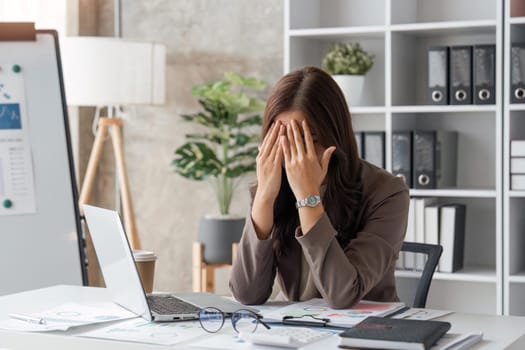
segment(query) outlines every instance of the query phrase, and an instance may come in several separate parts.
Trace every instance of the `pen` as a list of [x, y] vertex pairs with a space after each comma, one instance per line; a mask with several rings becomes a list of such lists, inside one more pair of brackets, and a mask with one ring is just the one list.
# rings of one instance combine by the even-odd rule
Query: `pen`
[[37, 324], [46, 324], [46, 323], [45, 319], [37, 317], [33, 317], [31, 316], [13, 313], [8, 315], [11, 318], [27, 322]]

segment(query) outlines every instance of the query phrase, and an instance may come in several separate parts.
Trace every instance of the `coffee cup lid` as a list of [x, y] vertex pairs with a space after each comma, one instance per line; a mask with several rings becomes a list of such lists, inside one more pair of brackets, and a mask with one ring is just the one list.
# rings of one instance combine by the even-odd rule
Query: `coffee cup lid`
[[144, 250], [134, 250], [133, 253], [135, 261], [149, 261], [156, 260], [157, 258], [155, 254], [153, 252]]

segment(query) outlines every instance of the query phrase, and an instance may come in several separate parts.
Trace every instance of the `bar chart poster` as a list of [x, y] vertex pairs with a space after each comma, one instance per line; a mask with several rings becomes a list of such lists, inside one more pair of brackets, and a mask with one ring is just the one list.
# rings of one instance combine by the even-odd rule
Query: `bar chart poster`
[[31, 145], [29, 137], [28, 119], [25, 106], [27, 102], [25, 98], [23, 67], [10, 63], [4, 64], [0, 62], [0, 216], [36, 213], [36, 207], [33, 166], [31, 155]]

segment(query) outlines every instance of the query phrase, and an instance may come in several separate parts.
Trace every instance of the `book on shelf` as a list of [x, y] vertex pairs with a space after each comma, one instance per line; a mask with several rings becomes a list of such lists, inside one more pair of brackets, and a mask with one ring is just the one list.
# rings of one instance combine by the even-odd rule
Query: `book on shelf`
[[457, 166], [458, 140], [459, 136], [457, 131], [430, 130], [413, 130], [413, 184], [415, 189], [425, 189], [454, 188], [457, 184]]
[[412, 185], [412, 131], [396, 131], [392, 133], [392, 171], [393, 175], [402, 178], [407, 186], [411, 189]]
[[511, 45], [510, 59], [511, 67], [510, 71], [511, 93], [510, 92], [511, 103], [523, 103], [524, 101], [525, 95], [524, 91], [525, 87], [525, 81], [522, 74], [525, 64], [524, 56], [525, 52], [525, 44], [520, 42], [513, 42]]
[[449, 73], [450, 77], [449, 86], [449, 101], [451, 105], [459, 105], [472, 104], [472, 46], [468, 45], [463, 45], [459, 46], [451, 46], [450, 49], [449, 61], [450, 67]]
[[[465, 224], [466, 206], [463, 204], [448, 204], [436, 203], [437, 198], [411, 198], [410, 202], [406, 234], [404, 240], [408, 242], [414, 242], [430, 244], [439, 244], [443, 246], [443, 252], [437, 270], [443, 272], [455, 272], [463, 267], [463, 255], [465, 235]], [[417, 254], [404, 252], [400, 254], [400, 258], [395, 267], [399, 269], [423, 271], [426, 262], [424, 254]]]
[[439, 272], [454, 272], [463, 268], [464, 247], [465, 237], [466, 205], [462, 204], [449, 204], [441, 207], [440, 228], [440, 242], [443, 248], [443, 252], [439, 264]]
[[[427, 207], [434, 204], [436, 200], [435, 198], [411, 198], [409, 206], [408, 220], [406, 233], [404, 241], [408, 242], [427, 243], [426, 234], [427, 229], [426, 216], [425, 212]], [[426, 261], [424, 254], [418, 254], [405, 252], [401, 254], [403, 265], [399, 261], [397, 267], [401, 269], [414, 270], [423, 270]]]
[[477, 45], [473, 46], [473, 95], [475, 104], [495, 104], [495, 92], [496, 50], [496, 46], [492, 44], [485, 45], [485, 44]]
[[363, 132], [354, 132], [355, 139], [359, 157], [362, 158], [363, 158]]
[[362, 300], [349, 309], [336, 309], [330, 308], [326, 302], [320, 298], [315, 298], [307, 301], [291, 304], [281, 308], [262, 311], [263, 320], [268, 323], [279, 323], [292, 325], [311, 326], [346, 328], [351, 327], [370, 316], [385, 317], [393, 314], [400, 310], [405, 308], [404, 302], [379, 302]]
[[427, 50], [428, 67], [427, 71], [428, 75], [427, 82], [428, 80], [427, 91], [427, 100], [428, 104], [447, 105], [449, 102], [448, 98], [449, 94], [449, 46], [441, 46], [437, 47], [432, 47]]
[[513, 174], [525, 174], [525, 157], [511, 157], [510, 162], [510, 173]]
[[379, 131], [376, 132], [372, 131], [367, 131], [362, 133], [362, 145], [363, 159], [376, 166], [381, 168], [385, 168], [385, 132]]
[[440, 244], [439, 238], [441, 206], [443, 206], [439, 204], [433, 204], [425, 207], [424, 212], [425, 221], [424, 236], [424, 242], [428, 244], [433, 244], [435, 245]]
[[510, 180], [512, 190], [525, 190], [525, 174], [511, 174], [510, 179], [511, 177], [511, 182]]
[[344, 331], [340, 335], [340, 347], [351, 347], [367, 349], [393, 349], [416, 350], [426, 350], [431, 348], [450, 328], [451, 324], [448, 322], [429, 320], [415, 320], [399, 319], [376, 317], [369, 317], [364, 320], [352, 328]]
[[[415, 226], [416, 230], [415, 238], [415, 242], [420, 243], [426, 243], [426, 237], [425, 230], [426, 232], [425, 211], [426, 207], [434, 204], [436, 200], [435, 198], [417, 198], [415, 204]], [[426, 254], [415, 254], [415, 269], [419, 271], [423, 271], [426, 261]]]
[[[404, 241], [411, 242], [415, 242], [415, 214], [416, 198], [411, 198], [410, 200], [409, 207], [407, 227], [405, 235]], [[401, 269], [415, 269], [416, 263], [414, 254], [409, 253], [401, 252], [398, 260], [397, 267]]]
[[525, 157], [525, 140], [511, 140], [510, 143], [510, 156], [513, 157]]

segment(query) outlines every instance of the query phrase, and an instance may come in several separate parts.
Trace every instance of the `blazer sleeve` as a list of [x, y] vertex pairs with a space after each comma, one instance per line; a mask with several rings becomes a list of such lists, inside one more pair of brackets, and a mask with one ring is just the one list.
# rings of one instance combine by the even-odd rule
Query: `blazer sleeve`
[[237, 255], [232, 267], [229, 284], [230, 289], [234, 297], [243, 304], [254, 305], [263, 304], [267, 301], [271, 294], [276, 272], [276, 268], [273, 247], [273, 233], [267, 240], [260, 240], [257, 236], [250, 213], [248, 214], [242, 237], [240, 241]]
[[326, 213], [322, 216], [310, 231], [306, 235], [296, 237], [303, 250], [306, 259], [311, 269], [314, 281], [319, 292], [332, 308], [349, 308], [360, 300], [375, 286], [383, 279], [385, 274], [395, 263], [405, 235], [409, 202], [409, 191], [405, 188], [392, 193], [370, 207], [363, 228], [350, 243], [343, 250], [336, 239], [336, 233]]

